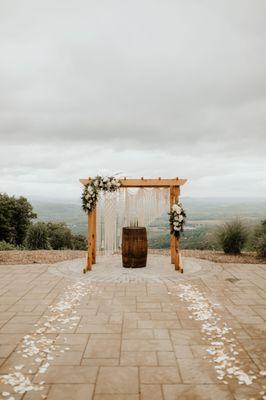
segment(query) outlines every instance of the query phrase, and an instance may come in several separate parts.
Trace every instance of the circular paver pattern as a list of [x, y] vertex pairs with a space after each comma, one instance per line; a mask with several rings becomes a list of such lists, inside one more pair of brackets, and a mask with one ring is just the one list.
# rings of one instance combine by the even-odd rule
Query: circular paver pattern
[[93, 269], [85, 274], [82, 272], [85, 265], [85, 259], [78, 259], [61, 262], [49, 267], [48, 272], [59, 275], [71, 280], [82, 279], [91, 282], [109, 282], [118, 283], [141, 282], [152, 282], [156, 283], [165, 282], [174, 282], [185, 279], [194, 279], [207, 274], [212, 274], [219, 273], [224, 269], [219, 265], [206, 260], [201, 260], [193, 258], [183, 257], [182, 260], [184, 268], [184, 273], [182, 274], [174, 270], [174, 266], [170, 264], [169, 256], [161, 255], [151, 255], [148, 256], [147, 266], [144, 268], [123, 268], [122, 265], [121, 255], [97, 256], [97, 264], [93, 265]]

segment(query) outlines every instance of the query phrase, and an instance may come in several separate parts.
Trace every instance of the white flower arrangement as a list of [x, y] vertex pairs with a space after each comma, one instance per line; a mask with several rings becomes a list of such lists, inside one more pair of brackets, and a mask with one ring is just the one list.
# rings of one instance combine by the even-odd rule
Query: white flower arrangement
[[179, 202], [175, 204], [174, 203], [169, 214], [169, 219], [171, 230], [171, 235], [172, 233], [175, 237], [179, 238], [181, 232], [183, 232], [183, 227], [185, 223], [186, 215], [185, 211], [181, 203]]
[[82, 207], [85, 212], [90, 213], [96, 206], [98, 199], [100, 191], [109, 192], [113, 192], [119, 189], [121, 185], [119, 180], [112, 176], [108, 177], [96, 176], [95, 178], [91, 179], [89, 183], [85, 186], [82, 195]]

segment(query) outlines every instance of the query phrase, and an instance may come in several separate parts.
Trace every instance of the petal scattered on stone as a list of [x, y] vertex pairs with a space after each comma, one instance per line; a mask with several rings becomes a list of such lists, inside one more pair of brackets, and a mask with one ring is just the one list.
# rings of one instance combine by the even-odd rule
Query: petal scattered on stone
[[[93, 286], [89, 285], [85, 282], [77, 282], [68, 286], [59, 302], [49, 307], [49, 315], [42, 316], [43, 323], [40, 322], [34, 326], [38, 327], [35, 332], [24, 336], [20, 349], [16, 351], [18, 354], [22, 353], [23, 358], [32, 358], [32, 364], [38, 366], [38, 373], [45, 373], [51, 364], [48, 361], [55, 359], [49, 353], [56, 351], [65, 352], [64, 348], [60, 350], [60, 346], [56, 345], [55, 340], [46, 335], [54, 331], [59, 333], [65, 330], [61, 325], [72, 326], [77, 325], [73, 320], [80, 320], [80, 317], [73, 315], [77, 312], [73, 309], [80, 304], [82, 298], [93, 291]], [[23, 394], [32, 391], [40, 391], [44, 389], [42, 385], [46, 382], [43, 381], [38, 384], [32, 383], [29, 377], [24, 375], [19, 371], [25, 366], [22, 364], [14, 367], [14, 371], [4, 375], [0, 376], [1, 382], [12, 387], [15, 393]], [[9, 396], [10, 392], [2, 392], [3, 397]], [[28, 373], [33, 374], [33, 370], [29, 368]], [[8, 400], [15, 400], [12, 396]], [[44, 394], [43, 399], [48, 398]]]
[[[242, 349], [236, 350], [235, 338], [232, 335], [232, 328], [228, 326], [214, 310], [217, 304], [212, 304], [193, 284], [180, 284], [178, 288], [181, 289], [181, 294], [178, 294], [182, 301], [189, 303], [188, 310], [192, 313], [190, 317], [197, 321], [201, 321], [201, 331], [203, 335], [202, 338], [205, 341], [209, 341], [210, 345], [206, 350], [211, 358], [210, 361], [215, 364], [214, 367], [217, 374], [217, 379], [228, 385], [228, 383], [224, 378], [230, 378], [234, 377], [240, 385], [251, 385], [257, 377], [252, 371], [246, 372], [240, 367], [240, 362], [236, 357]], [[264, 376], [263, 371], [260, 375]]]

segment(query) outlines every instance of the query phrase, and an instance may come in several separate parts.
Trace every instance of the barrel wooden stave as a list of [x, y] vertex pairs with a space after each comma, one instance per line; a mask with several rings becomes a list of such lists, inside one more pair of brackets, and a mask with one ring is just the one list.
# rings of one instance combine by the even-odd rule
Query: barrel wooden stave
[[146, 266], [147, 258], [147, 249], [148, 249], [146, 228], [138, 227], [124, 227], [122, 235], [122, 257], [123, 267], [130, 268], [140, 268]]

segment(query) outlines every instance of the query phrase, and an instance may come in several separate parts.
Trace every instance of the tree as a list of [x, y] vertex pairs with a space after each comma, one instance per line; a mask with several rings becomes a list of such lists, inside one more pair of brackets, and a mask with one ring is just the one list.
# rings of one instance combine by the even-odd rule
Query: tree
[[8, 243], [16, 243], [16, 233], [14, 224], [12, 224], [12, 208], [13, 210], [12, 203], [15, 203], [14, 202], [8, 195], [4, 194], [0, 194], [0, 241], [4, 241]]
[[218, 236], [218, 240], [224, 252], [228, 254], [240, 254], [246, 243], [248, 238], [248, 234], [246, 228], [240, 220], [237, 219], [230, 222], [225, 223], [221, 228], [219, 228], [217, 236]]
[[50, 248], [48, 236], [48, 232], [47, 225], [43, 222], [38, 222], [36, 223], [31, 225], [28, 230], [26, 238], [26, 247], [31, 250], [44, 249], [48, 249]]
[[72, 237], [71, 230], [69, 229], [65, 223], [58, 223], [49, 222], [47, 225], [48, 235], [49, 241], [51, 248], [56, 250], [68, 248], [72, 248]]
[[5, 241], [12, 244], [21, 245], [26, 237], [27, 232], [32, 220], [38, 216], [33, 212], [33, 208], [32, 206], [25, 197], [21, 197], [17, 198], [0, 193], [0, 241]]

